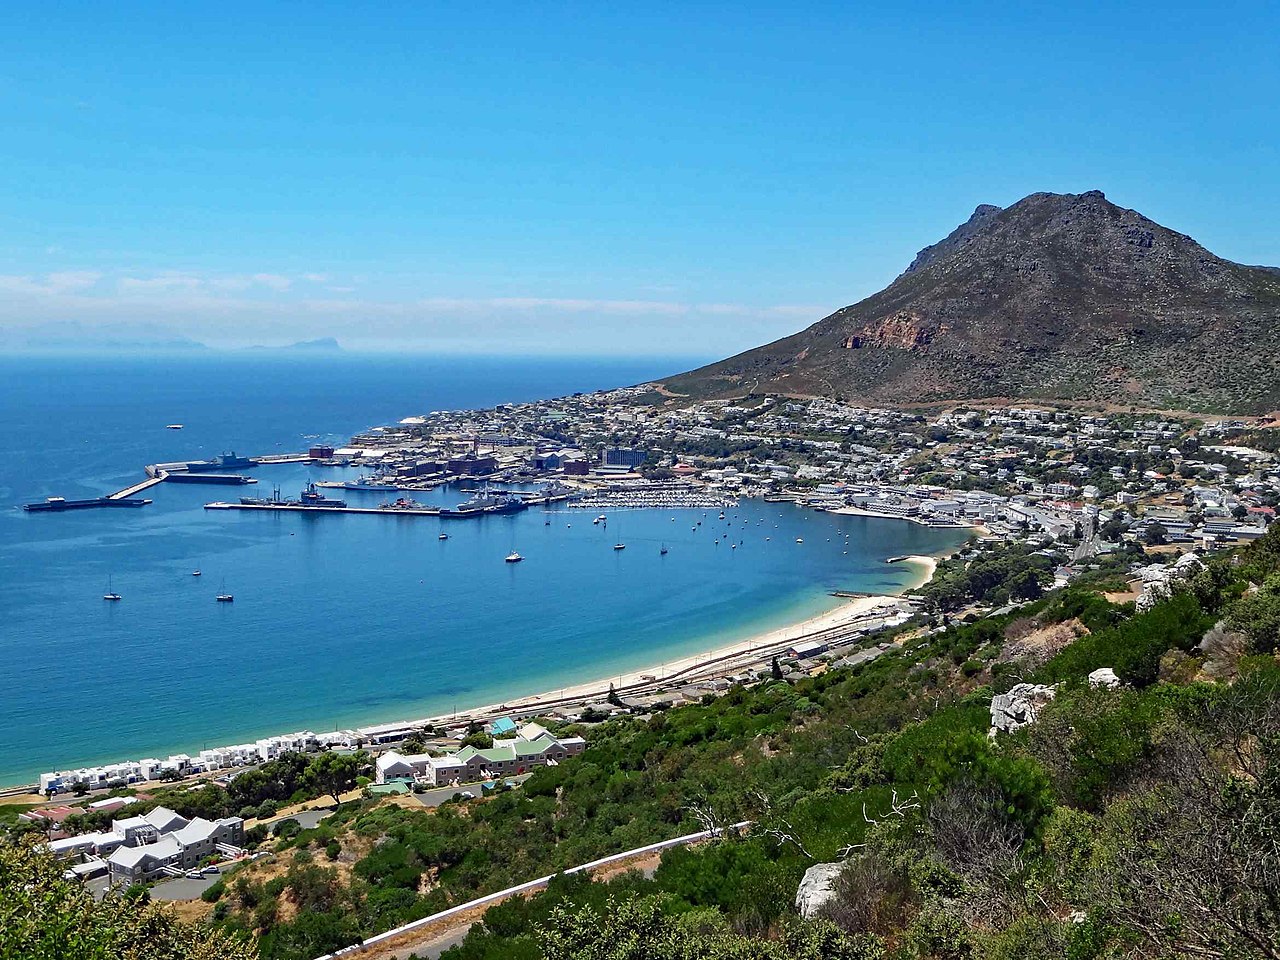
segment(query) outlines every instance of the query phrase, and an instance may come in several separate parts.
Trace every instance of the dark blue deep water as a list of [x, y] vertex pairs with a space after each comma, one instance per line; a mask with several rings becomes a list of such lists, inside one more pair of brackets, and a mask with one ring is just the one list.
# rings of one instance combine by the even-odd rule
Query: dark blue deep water
[[[714, 544], [713, 515], [694, 533], [701, 511], [619, 511], [604, 530], [580, 512], [524, 514], [451, 523], [434, 518], [294, 515], [204, 511], [205, 501], [280, 488], [291, 496], [309, 479], [339, 478], [343, 472], [297, 465], [258, 468], [256, 487], [156, 486], [148, 508], [26, 515], [18, 505], [52, 495], [74, 498], [104, 495], [140, 478], [145, 463], [208, 457], [229, 448], [246, 455], [302, 450], [315, 441], [344, 442], [353, 432], [431, 410], [485, 406], [638, 382], [688, 365], [684, 362], [347, 356], [303, 358], [251, 355], [140, 359], [0, 358], [0, 783], [28, 782], [42, 770], [200, 748], [304, 728], [320, 730], [421, 716], [525, 694], [662, 661], [822, 611], [834, 590], [897, 590], [913, 571], [882, 563], [890, 555], [944, 551], [964, 535], [893, 521], [814, 514], [785, 505], [743, 501], [721, 533], [744, 544], [734, 552]], [[344, 492], [349, 503], [376, 506], [385, 494]], [[442, 489], [418, 500], [453, 504], [467, 495]], [[513, 547], [528, 559], [517, 566], [501, 562]], [[216, 604], [213, 597], [224, 583], [235, 604]], [[122, 602], [102, 601], [109, 577]]]

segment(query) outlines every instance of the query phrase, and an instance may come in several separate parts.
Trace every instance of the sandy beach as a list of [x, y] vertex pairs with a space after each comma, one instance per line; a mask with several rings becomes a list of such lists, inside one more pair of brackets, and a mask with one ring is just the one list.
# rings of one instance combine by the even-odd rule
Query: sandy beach
[[917, 590], [932, 580], [940, 561], [937, 557], [926, 555], [908, 555], [897, 562], [906, 564], [915, 568], [919, 571], [918, 581], [910, 585], [907, 590]]
[[[901, 598], [889, 595], [872, 595], [863, 597], [835, 599], [836, 606], [826, 612], [780, 628], [752, 635], [736, 642], [692, 655], [531, 696], [468, 710], [469, 715], [524, 711], [550, 701], [603, 699], [612, 683], [618, 690], [697, 672], [697, 666], [717, 664], [721, 661], [736, 662], [736, 658], [754, 656], [772, 648], [781, 647], [818, 632], [841, 627], [849, 627], [897, 614], [904, 607]], [[447, 722], [451, 715], [431, 719], [437, 722]], [[933, 558], [919, 557], [912, 560], [929, 561]]]

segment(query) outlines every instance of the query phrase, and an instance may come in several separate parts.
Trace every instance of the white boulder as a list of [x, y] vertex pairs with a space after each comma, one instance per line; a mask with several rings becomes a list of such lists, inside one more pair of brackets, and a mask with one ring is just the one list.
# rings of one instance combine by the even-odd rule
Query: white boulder
[[1056, 696], [1056, 686], [1049, 686], [1026, 683], [1020, 683], [1011, 688], [1007, 693], [994, 695], [990, 709], [991, 717], [991, 726], [993, 731], [1011, 732], [1034, 722], [1040, 710]]
[[1090, 687], [1113, 689], [1119, 688], [1122, 684], [1121, 680], [1112, 668], [1099, 668], [1089, 674], [1087, 680]]
[[796, 896], [795, 905], [802, 917], [809, 919], [815, 917], [820, 909], [835, 897], [834, 884], [845, 864], [841, 862], [815, 864], [806, 871], [799, 886]]

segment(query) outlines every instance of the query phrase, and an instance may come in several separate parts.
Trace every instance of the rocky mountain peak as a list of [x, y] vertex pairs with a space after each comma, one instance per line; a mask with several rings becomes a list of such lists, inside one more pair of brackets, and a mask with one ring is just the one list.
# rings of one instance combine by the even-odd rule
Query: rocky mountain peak
[[1076, 194], [1034, 193], [1005, 208], [985, 203], [945, 238], [921, 250], [904, 273], [885, 289], [818, 322], [803, 332], [666, 382], [672, 392], [700, 395], [771, 391], [802, 395], [828, 395], [904, 404], [984, 398], [1091, 400], [1159, 408], [1229, 411], [1270, 410], [1280, 407], [1280, 271], [1244, 266], [1216, 256], [1189, 237], [1109, 201], [1101, 190]]

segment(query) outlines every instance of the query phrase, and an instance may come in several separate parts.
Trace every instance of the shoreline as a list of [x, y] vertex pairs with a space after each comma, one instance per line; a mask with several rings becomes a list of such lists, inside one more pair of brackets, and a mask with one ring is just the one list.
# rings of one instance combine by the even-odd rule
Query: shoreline
[[909, 516], [893, 513], [876, 511], [850, 505], [829, 509], [824, 512], [838, 515], [857, 516], [884, 519], [900, 520], [932, 529], [974, 530], [976, 525], [965, 522], [947, 523], [931, 523], [918, 516]]
[[[827, 631], [852, 629], [899, 615], [907, 608], [904, 596], [929, 582], [937, 569], [939, 556], [911, 555], [898, 558], [893, 564], [916, 568], [918, 576], [894, 592], [851, 597], [830, 595], [827, 610], [770, 629], [753, 631], [742, 638], [671, 659], [532, 693], [510, 699], [461, 708], [451, 712], [410, 719], [398, 719], [355, 726], [339, 732], [354, 732], [427, 726], [455, 726], [478, 720], [491, 720], [508, 714], [530, 718], [559, 707], [605, 700], [611, 687], [617, 690], [648, 693], [688, 683], [703, 682], [737, 672], [758, 660], [782, 653], [786, 644]], [[36, 796], [34, 783], [0, 786], [0, 795], [26, 791]], [[255, 740], [288, 734], [272, 733]], [[217, 771], [208, 771], [197, 776], [203, 777]]]

